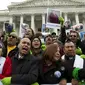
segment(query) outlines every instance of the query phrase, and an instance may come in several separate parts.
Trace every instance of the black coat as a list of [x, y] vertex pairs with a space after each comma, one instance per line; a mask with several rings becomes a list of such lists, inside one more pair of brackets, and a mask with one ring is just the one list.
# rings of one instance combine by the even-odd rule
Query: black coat
[[22, 59], [17, 58], [19, 57], [19, 56], [18, 52], [13, 58], [12, 56], [12, 74], [11, 85], [30, 85], [35, 82], [36, 82], [38, 75], [38, 60], [36, 58], [29, 54], [29, 55], [24, 56], [24, 58]]
[[82, 54], [85, 54], [85, 40], [82, 41], [80, 47], [81, 45]]
[[[38, 79], [39, 84], [58, 84], [60, 82], [61, 79], [65, 78], [68, 79], [70, 77], [71, 78], [72, 77], [72, 70], [73, 70], [73, 68], [69, 69], [68, 67], [66, 67], [66, 63], [65, 62], [60, 61], [56, 63], [56, 65], [55, 66], [50, 66], [46, 72], [43, 72], [43, 64], [42, 64], [43, 62], [42, 61], [39, 68], [39, 78]], [[56, 71], [59, 71], [61, 73], [61, 76], [59, 78], [55, 76], [55, 74], [54, 74]], [[68, 69], [71, 70], [68, 72]], [[70, 73], [70, 74], [69, 73]], [[69, 75], [68, 74], [69, 74]], [[70, 76], [69, 76], [70, 75]]]

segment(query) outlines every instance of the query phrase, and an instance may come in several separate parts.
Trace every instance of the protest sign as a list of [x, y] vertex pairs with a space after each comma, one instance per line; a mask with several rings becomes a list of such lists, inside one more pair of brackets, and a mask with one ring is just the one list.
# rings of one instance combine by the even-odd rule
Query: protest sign
[[59, 29], [61, 25], [60, 24], [59, 18], [61, 14], [60, 11], [59, 11], [55, 9], [47, 9], [47, 20], [46, 27], [51, 28], [55, 29], [53, 28]]
[[10, 24], [9, 22], [5, 22], [4, 25], [3, 31], [4, 31], [9, 34], [10, 33], [14, 31], [14, 23]]
[[22, 38], [27, 31], [27, 30], [29, 27], [29, 25], [25, 23], [24, 23], [22, 24], [21, 24], [19, 32], [19, 37], [21, 37]]

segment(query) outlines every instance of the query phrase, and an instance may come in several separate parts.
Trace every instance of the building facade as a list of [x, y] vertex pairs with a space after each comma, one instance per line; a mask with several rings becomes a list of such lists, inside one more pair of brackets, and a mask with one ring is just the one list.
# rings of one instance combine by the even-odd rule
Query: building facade
[[[29, 25], [33, 30], [37, 32], [37, 31], [41, 29], [43, 23], [44, 25], [46, 22], [46, 20], [47, 8], [56, 9], [61, 11], [62, 12], [61, 14], [62, 16], [65, 20], [66, 22], [69, 18], [71, 21], [72, 25], [78, 24], [79, 23], [83, 23], [84, 27], [85, 28], [85, 0], [27, 0], [23, 2], [17, 2], [17, 3], [15, 2], [8, 6], [8, 10], [1, 10], [0, 13], [0, 29], [2, 29], [4, 25], [4, 22], [9, 21], [7, 22], [13, 23], [15, 24], [15, 28], [17, 32], [18, 32], [20, 28], [20, 24], [25, 23], [29, 24]], [[85, 30], [84, 28], [84, 32]]]

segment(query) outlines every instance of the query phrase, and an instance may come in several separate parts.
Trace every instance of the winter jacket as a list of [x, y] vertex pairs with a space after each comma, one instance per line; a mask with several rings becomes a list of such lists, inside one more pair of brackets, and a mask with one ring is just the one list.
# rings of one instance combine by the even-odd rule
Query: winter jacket
[[[0, 57], [0, 61], [1, 63], [0, 63], [0, 66], [2, 66], [2, 68], [0, 67], [0, 71], [1, 73], [0, 73], [0, 79], [4, 78], [4, 77], [9, 77], [11, 75], [11, 62], [10, 59], [8, 57], [7, 58], [4, 58], [4, 57]], [[3, 66], [2, 66], [3, 63]], [[2, 71], [2, 72], [1, 71]]]
[[35, 82], [36, 82], [36, 81], [38, 77], [38, 60], [33, 56], [29, 54], [24, 56], [24, 58], [22, 59], [17, 58], [19, 57], [19, 53], [17, 52], [14, 56], [13, 55], [11, 59], [12, 61], [12, 72], [11, 85], [13, 84], [16, 85], [30, 85]]
[[[57, 61], [55, 64], [55, 65], [48, 66], [44, 65], [43, 61], [42, 61], [39, 67], [39, 76], [38, 80], [39, 84], [58, 84], [60, 81], [61, 80], [64, 78], [69, 79], [70, 78], [71, 79], [72, 77], [72, 72], [73, 68], [70, 68], [66, 66], [68, 64], [62, 61]], [[68, 76], [69, 73], [70, 76]], [[68, 70], [69, 70], [69, 71], [68, 72]], [[56, 72], [57, 72], [57, 73], [56, 74]], [[70, 81], [71, 81], [71, 80], [70, 80]]]

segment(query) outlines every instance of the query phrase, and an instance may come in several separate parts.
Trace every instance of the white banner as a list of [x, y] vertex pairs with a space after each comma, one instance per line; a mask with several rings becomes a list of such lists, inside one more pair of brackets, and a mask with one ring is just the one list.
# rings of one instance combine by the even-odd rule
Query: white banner
[[46, 26], [48, 28], [59, 29], [60, 29], [61, 25], [59, 24], [51, 23], [47, 23]]

